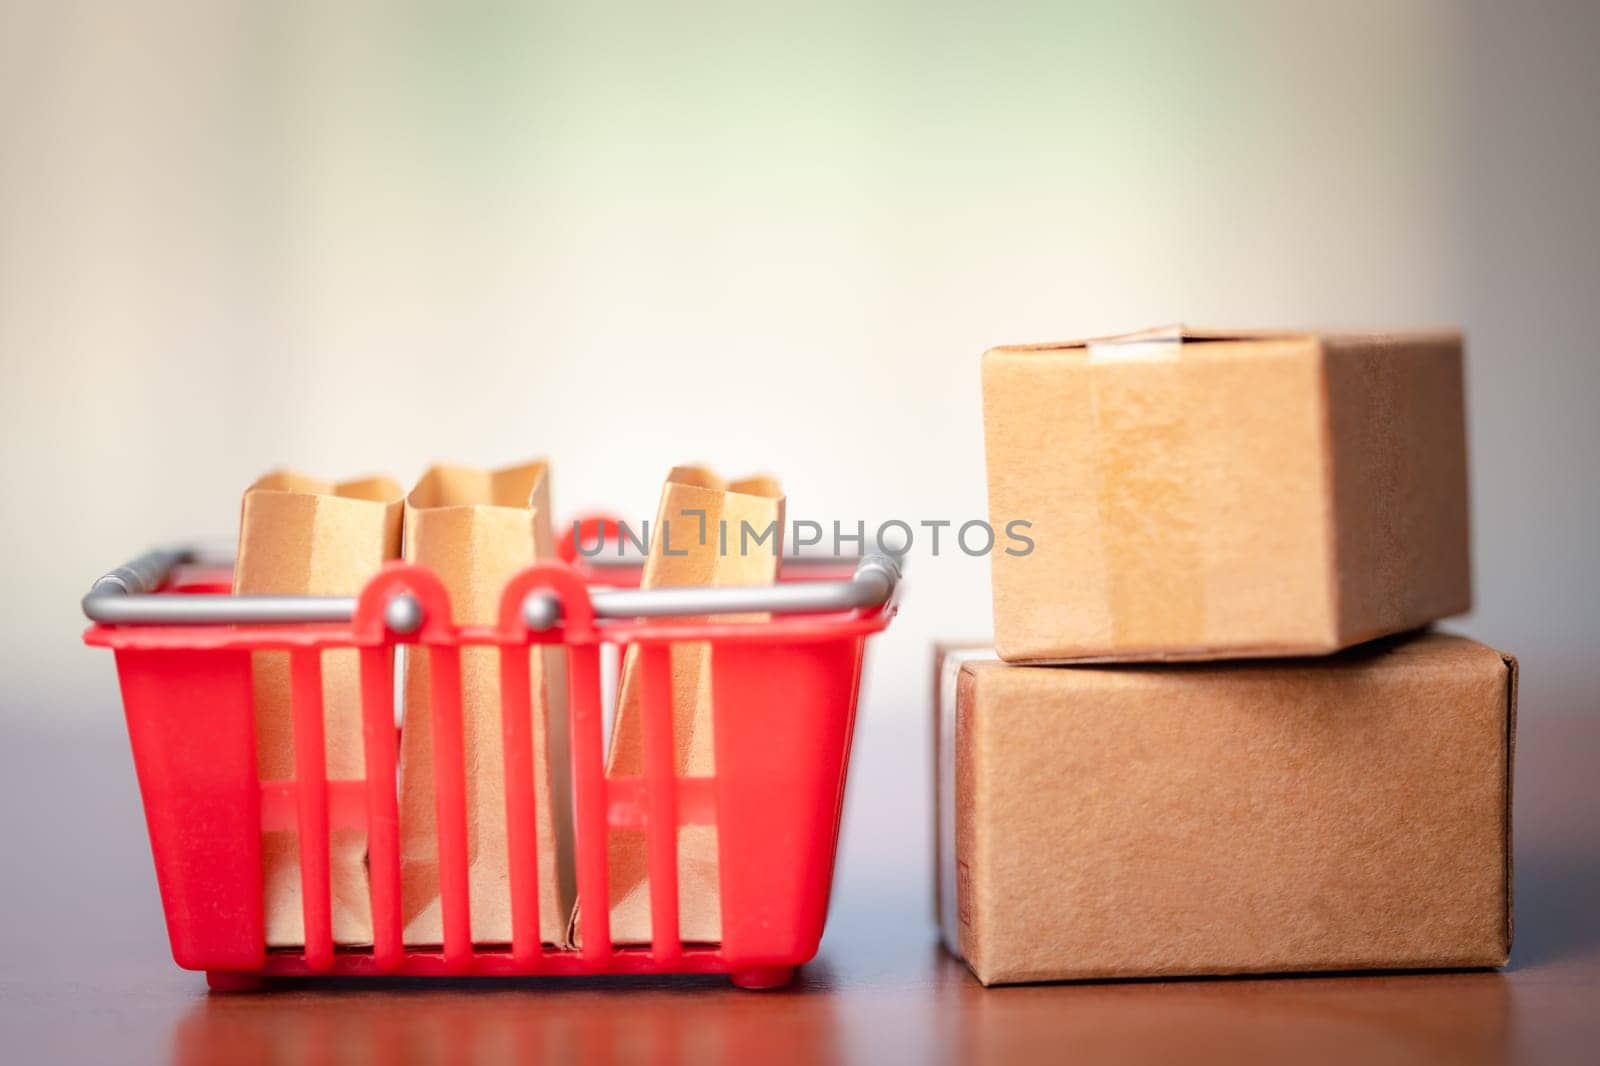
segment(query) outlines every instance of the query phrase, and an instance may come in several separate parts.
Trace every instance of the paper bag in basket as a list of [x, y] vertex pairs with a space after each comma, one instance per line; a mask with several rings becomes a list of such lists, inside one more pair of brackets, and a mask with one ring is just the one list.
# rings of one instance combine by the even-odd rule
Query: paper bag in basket
[[[555, 557], [546, 463], [541, 461], [494, 472], [446, 464], [430, 468], [405, 499], [405, 559], [432, 569], [446, 585], [456, 623], [492, 624], [505, 582], [528, 565]], [[466, 792], [469, 909], [474, 943], [509, 943], [512, 935], [498, 648], [472, 646], [461, 651], [461, 689]], [[557, 645], [529, 650], [541, 940], [562, 945], [573, 898], [565, 651]], [[405, 944], [420, 946], [443, 942], [435, 809], [431, 707], [427, 653], [413, 646], [406, 656], [400, 774], [401, 863]]]
[[[333, 484], [286, 471], [262, 477], [244, 493], [233, 589], [240, 595], [355, 595], [382, 565], [400, 554], [402, 489], [390, 479], [378, 478]], [[365, 775], [358, 651], [342, 649], [323, 652], [322, 661], [326, 769], [329, 780], [360, 779]], [[289, 652], [263, 651], [252, 654], [258, 772], [262, 781], [294, 778]], [[334, 829], [330, 839], [331, 920], [334, 942], [343, 945], [371, 944], [372, 934], [364, 829]], [[263, 864], [266, 946], [290, 947], [304, 944], [298, 836], [293, 830], [263, 833]]]
[[[701, 467], [678, 467], [670, 473], [662, 494], [640, 587], [771, 585], [776, 579], [782, 547], [785, 500], [775, 479], [753, 478], [728, 483]], [[675, 771], [679, 776], [706, 776], [714, 771], [710, 646], [703, 642], [675, 644], [670, 651]], [[716, 829], [711, 826], [686, 826], [679, 829], [678, 850], [681, 940], [714, 943], [722, 939]], [[609, 851], [612, 938], [615, 943], [647, 943], [651, 940], [647, 839], [640, 829], [613, 831]], [[630, 648], [623, 662], [618, 705], [607, 766], [607, 776], [631, 776], [643, 774], [643, 726], [637, 652]], [[728, 618], [754, 621], [763, 616], [737, 615]]]

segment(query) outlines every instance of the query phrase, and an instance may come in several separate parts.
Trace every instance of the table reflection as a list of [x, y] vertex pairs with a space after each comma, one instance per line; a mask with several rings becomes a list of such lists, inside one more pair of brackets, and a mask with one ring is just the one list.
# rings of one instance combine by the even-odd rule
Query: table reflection
[[831, 999], [803, 978], [783, 991], [755, 993], [732, 989], [724, 978], [662, 981], [555, 980], [451, 983], [447, 988], [413, 983], [327, 983], [278, 985], [260, 993], [211, 995], [197, 1002], [178, 1025], [174, 1038], [174, 1061], [185, 1066], [223, 1062], [245, 1064], [400, 1063], [461, 1064], [530, 1062], [746, 1064], [786, 1059], [833, 1061], [840, 1057]]
[[1215, 1061], [1346, 1062], [1354, 1051], [1363, 1061], [1500, 1062], [1511, 1047], [1513, 1006], [1504, 974], [1480, 972], [1098, 983], [982, 988], [959, 963], [925, 942], [877, 957], [899, 980], [853, 966], [836, 971], [823, 959], [804, 969], [790, 989], [760, 993], [739, 991], [718, 978], [459, 982], [443, 987], [416, 982], [284, 983], [262, 993], [213, 995], [198, 1000], [175, 1029], [174, 1061], [184, 1066], [217, 1063], [249, 1064], [582, 1062], [586, 1063], [725, 1064], [850, 1061], [939, 1063], [1099, 1060], [1126, 1062]]

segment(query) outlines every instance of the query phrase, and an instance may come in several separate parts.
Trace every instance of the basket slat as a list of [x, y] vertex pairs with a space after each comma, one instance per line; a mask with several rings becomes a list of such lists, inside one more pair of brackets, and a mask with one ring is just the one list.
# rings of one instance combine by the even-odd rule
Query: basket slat
[[663, 966], [675, 966], [682, 953], [679, 920], [679, 892], [677, 858], [678, 826], [670, 645], [652, 643], [641, 647], [644, 776], [648, 798], [646, 826], [651, 910], [652, 950]]
[[430, 687], [436, 827], [438, 846], [438, 867], [445, 963], [452, 973], [469, 973], [472, 967], [465, 770], [459, 647], [434, 645], [427, 647]]
[[505, 769], [505, 790], [512, 927], [512, 957], [533, 971], [539, 961], [541, 948], [537, 830], [531, 719], [531, 672], [528, 648], [514, 645], [500, 650], [502, 731]]
[[397, 738], [394, 720], [394, 686], [393, 653], [389, 647], [362, 648], [360, 656], [367, 813], [369, 880], [374, 942], [374, 963], [379, 972], [396, 972], [403, 964], [400, 864], [398, 843]]
[[582, 902], [577, 920], [583, 959], [599, 973], [608, 969], [613, 952], [610, 935], [609, 910], [607, 805], [605, 791], [599, 649], [595, 644], [569, 646], [569, 673], [572, 777], [574, 784], [578, 892]]
[[301, 650], [290, 654], [296, 809], [306, 961], [314, 973], [330, 970], [333, 959], [331, 911], [329, 802], [324, 731], [321, 651]]

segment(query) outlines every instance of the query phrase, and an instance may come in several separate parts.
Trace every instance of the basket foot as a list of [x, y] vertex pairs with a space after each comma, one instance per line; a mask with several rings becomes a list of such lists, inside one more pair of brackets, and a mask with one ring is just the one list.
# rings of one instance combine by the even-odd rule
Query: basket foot
[[206, 979], [209, 991], [222, 993], [257, 991], [264, 986], [265, 980], [260, 974], [230, 971], [206, 971]]
[[729, 976], [733, 985], [744, 990], [767, 990], [785, 987], [792, 981], [795, 968], [791, 966], [772, 966], [770, 967], [755, 967], [731, 971]]

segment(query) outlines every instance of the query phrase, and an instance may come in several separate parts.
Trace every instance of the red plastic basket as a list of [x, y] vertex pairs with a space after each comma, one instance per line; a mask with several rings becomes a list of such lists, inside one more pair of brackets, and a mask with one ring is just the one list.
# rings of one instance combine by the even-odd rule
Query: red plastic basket
[[[568, 563], [534, 566], [506, 584], [496, 625], [456, 625], [442, 584], [430, 570], [395, 562], [365, 585], [348, 621], [289, 624], [96, 624], [85, 633], [86, 643], [113, 648], [172, 950], [178, 966], [206, 971], [212, 989], [255, 988], [264, 977], [312, 975], [548, 975], [726, 973], [741, 987], [778, 987], [816, 953], [827, 910], [865, 639], [886, 626], [895, 612], [891, 577], [877, 605], [749, 622], [671, 618], [598, 620], [584, 568]], [[475, 644], [523, 652], [499, 657], [513, 932], [510, 944], [475, 945], [470, 938], [459, 664], [461, 649]], [[581, 948], [563, 949], [541, 944], [538, 906], [528, 647], [550, 642], [567, 647], [573, 808]], [[400, 643], [429, 656], [443, 937], [442, 948], [409, 948], [401, 939], [393, 653]], [[706, 778], [674, 774], [669, 647], [684, 640], [710, 643], [715, 773]], [[601, 649], [603, 644], [638, 647], [645, 749], [643, 777], [606, 777], [603, 763]], [[329, 781], [324, 766], [321, 653], [334, 647], [359, 649], [366, 777]], [[264, 648], [290, 652], [295, 779], [257, 780], [250, 653]], [[713, 946], [678, 941], [677, 828], [714, 824], [718, 843], [722, 940]], [[644, 829], [647, 838], [652, 942], [646, 947], [611, 943], [606, 844], [610, 829]], [[367, 832], [373, 945], [335, 948], [330, 928], [329, 833], [340, 826]], [[300, 836], [304, 950], [265, 947], [261, 833], [294, 828]], [[172, 566], [119, 600], [181, 609], [196, 602], [186, 596], [227, 591], [226, 569]], [[559, 600], [559, 622], [541, 632], [527, 624], [525, 606], [532, 594]], [[413, 632], [395, 632], [391, 602], [402, 594], [422, 608]], [[587, 575], [616, 586], [629, 571], [595, 566]], [[838, 578], [839, 570], [788, 567], [807, 578]]]

